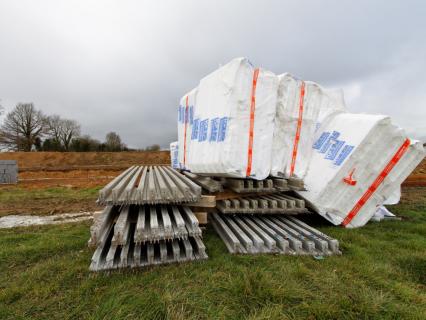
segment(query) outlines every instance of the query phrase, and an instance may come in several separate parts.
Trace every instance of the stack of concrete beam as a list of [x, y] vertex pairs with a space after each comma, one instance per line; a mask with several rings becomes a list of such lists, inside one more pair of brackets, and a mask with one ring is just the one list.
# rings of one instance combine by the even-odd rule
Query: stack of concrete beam
[[183, 171], [183, 174], [205, 190], [211, 193], [218, 192], [222, 192], [223, 190], [223, 186], [220, 180], [215, 180], [215, 179], [211, 177], [198, 175], [195, 174], [187, 171]]
[[183, 175], [167, 167], [152, 166], [148, 167], [133, 166], [124, 172], [100, 191], [99, 202], [108, 204], [102, 213], [95, 221], [91, 229], [91, 238], [88, 244], [96, 247], [90, 267], [91, 271], [96, 271], [130, 267], [141, 267], [151, 265], [206, 259], [205, 247], [201, 239], [202, 233], [197, 219], [191, 209], [185, 205], [190, 201], [198, 200], [201, 195], [201, 188]]
[[227, 190], [216, 193], [216, 211], [209, 213], [210, 221], [214, 228], [226, 245], [230, 253], [241, 254], [276, 253], [294, 255], [325, 255], [340, 254], [338, 242], [292, 216], [308, 212], [303, 199], [295, 197], [293, 191], [304, 190], [304, 185], [301, 179], [268, 178], [263, 180], [203, 177], [188, 173], [184, 174], [210, 192], [209, 188], [216, 187], [219, 182]]
[[303, 180], [296, 178], [277, 178], [268, 178], [263, 180], [243, 179], [239, 179], [227, 178], [223, 179], [224, 185], [229, 189], [234, 191], [238, 193], [272, 193], [279, 191], [289, 191], [291, 190], [296, 191], [303, 190], [304, 188]]
[[313, 228], [296, 218], [275, 215], [271, 216], [233, 216], [215, 213], [211, 214], [211, 221], [214, 228], [225, 244], [229, 252], [233, 254], [250, 254], [273, 253], [293, 255], [330, 255], [341, 254], [338, 241]]
[[92, 258], [90, 270], [95, 271], [128, 267], [139, 267], [149, 265], [188, 261], [207, 258], [204, 245], [201, 239], [202, 233], [195, 216], [191, 210], [187, 207], [171, 205], [146, 205], [134, 206], [108, 206], [92, 230], [91, 243], [98, 246]]
[[238, 193], [273, 193], [283, 191], [300, 191], [305, 190], [303, 180], [296, 178], [279, 178], [273, 177], [262, 180], [229, 178], [221, 178], [198, 175], [187, 171], [183, 171], [183, 174], [205, 190], [211, 193], [222, 192], [225, 188]]
[[304, 189], [303, 181], [299, 179], [268, 178], [263, 180], [225, 178], [221, 180], [224, 187], [232, 191], [227, 199], [226, 194], [222, 194], [220, 199], [216, 200], [216, 209], [220, 212], [226, 214], [279, 214], [292, 215], [309, 212], [305, 206], [305, 201], [294, 197], [292, 191], [300, 190]]
[[193, 202], [199, 200], [202, 188], [184, 175], [168, 166], [132, 166], [125, 171], [113, 180], [99, 192], [99, 196], [98, 203], [104, 205], [118, 205], [143, 204], [176, 203]]
[[285, 194], [266, 194], [268, 195], [252, 196], [246, 196], [239, 198], [221, 200], [217, 201], [217, 209], [221, 212], [227, 214], [236, 214], [240, 213], [247, 214], [285, 214], [292, 215], [309, 212], [308, 211], [305, 206], [305, 201]]

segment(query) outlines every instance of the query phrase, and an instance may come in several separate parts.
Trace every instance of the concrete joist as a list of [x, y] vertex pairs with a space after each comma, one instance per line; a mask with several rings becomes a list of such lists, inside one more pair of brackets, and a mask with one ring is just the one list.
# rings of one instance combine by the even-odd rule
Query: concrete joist
[[177, 171], [167, 166], [132, 166], [126, 170], [103, 188], [99, 193], [98, 203], [105, 205], [119, 205], [142, 204], [175, 203], [194, 202], [199, 200], [201, 195], [201, 187]]
[[307, 212], [304, 201], [281, 193], [272, 194], [257, 196], [247, 196], [239, 198], [223, 200], [217, 200], [217, 208], [221, 213], [230, 214], [279, 214], [294, 215]]
[[235, 216], [213, 213], [211, 216], [211, 221], [214, 228], [225, 244], [229, 252], [235, 254], [250, 254], [275, 253], [293, 255], [328, 255], [341, 254], [338, 241], [309, 226], [305, 223], [293, 217], [275, 216]]
[[190, 172], [184, 171], [183, 174], [197, 184], [206, 190], [211, 193], [216, 192], [221, 192], [223, 191], [223, 187], [221, 182], [210, 177], [205, 176], [201, 176]]
[[288, 178], [290, 179], [272, 177], [262, 180], [245, 179], [227, 178], [222, 178], [222, 182], [224, 186], [233, 191], [239, 193], [273, 193], [277, 192], [295, 190], [295, 191], [304, 190], [304, 185], [303, 180], [296, 178]]
[[272, 179], [256, 180], [248, 179], [244, 179], [224, 178], [224, 185], [229, 189], [235, 192], [240, 193], [246, 193], [267, 192], [276, 192]]
[[205, 247], [201, 239], [202, 232], [199, 226], [197, 218], [189, 208], [175, 205], [133, 205], [129, 206], [107, 206], [101, 216], [91, 229], [92, 237], [89, 243], [97, 246], [92, 258], [90, 269], [94, 271], [118, 268], [135, 267], [200, 259], [206, 259]]
[[293, 177], [291, 177], [287, 179], [288, 183], [288, 186], [290, 190], [299, 191], [305, 190], [304, 182], [302, 179]]
[[131, 268], [149, 266], [161, 264], [179, 263], [182, 262], [208, 259], [205, 249], [205, 247], [200, 237], [190, 237], [186, 239], [174, 239], [170, 241], [163, 240], [155, 243], [135, 243], [129, 238], [127, 243], [123, 245], [117, 245], [112, 242], [112, 231], [108, 237], [109, 240], [97, 248], [92, 258], [90, 269], [92, 271], [98, 271], [122, 268]]
[[[170, 240], [176, 238], [185, 239], [191, 236], [201, 236], [202, 232], [199, 226], [198, 220], [190, 208], [171, 205], [145, 205], [139, 206], [133, 205], [120, 207], [116, 206], [108, 206], [102, 214], [100, 221], [95, 222], [91, 229], [91, 239], [88, 244], [94, 245], [98, 245], [103, 242], [110, 229], [113, 229], [112, 243], [118, 245], [125, 245], [130, 236], [134, 237], [134, 243], [157, 242], [161, 240]], [[133, 227], [133, 232], [130, 231]]]

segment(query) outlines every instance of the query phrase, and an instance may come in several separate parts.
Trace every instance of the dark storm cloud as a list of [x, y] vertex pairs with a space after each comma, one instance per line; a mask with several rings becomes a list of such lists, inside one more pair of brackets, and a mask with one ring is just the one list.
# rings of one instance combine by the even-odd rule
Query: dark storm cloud
[[319, 82], [325, 86], [344, 88], [348, 107], [351, 111], [389, 114], [412, 135], [426, 136], [424, 102], [426, 98], [426, 41], [426, 6], [420, 1], [218, 1], [211, 2], [193, 1], [1, 1], [0, 9], [0, 98], [8, 111], [19, 101], [32, 101], [46, 113], [56, 113], [81, 121], [84, 131], [100, 139], [110, 130], [118, 131], [129, 145], [139, 148], [156, 142], [166, 147], [169, 142], [176, 139], [176, 108], [182, 95], [197, 85], [199, 79], [236, 56], [247, 56], [255, 64], [279, 73], [288, 71], [302, 78]]

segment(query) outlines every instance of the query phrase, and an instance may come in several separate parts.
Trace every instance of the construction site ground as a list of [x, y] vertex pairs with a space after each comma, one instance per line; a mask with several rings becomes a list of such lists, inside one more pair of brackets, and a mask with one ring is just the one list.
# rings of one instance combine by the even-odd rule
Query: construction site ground
[[36, 152], [31, 153], [17, 152], [15, 153], [0, 153], [0, 160], [17, 160], [19, 169], [19, 183], [15, 185], [0, 185], [0, 216], [13, 214], [40, 215], [86, 211], [93, 211], [101, 209], [96, 204], [98, 190], [125, 169], [132, 165], [139, 164], [170, 164], [170, 152], [132, 152], [102, 153], [90, 152], [86, 153]]
[[[93, 251], [87, 247], [90, 222], [8, 229], [0, 229], [0, 320], [21, 318], [48, 319], [127, 319], [131, 318], [154, 319], [196, 319], [227, 318], [231, 319], [360, 318], [395, 318], [426, 319], [426, 187], [426, 162], [424, 161], [404, 184], [401, 203], [388, 208], [403, 220], [367, 224], [364, 228], [350, 230], [334, 227], [315, 215], [305, 218], [311, 225], [339, 240], [343, 256], [323, 257], [297, 257], [274, 255], [247, 256], [231, 255], [209, 225], [203, 234], [209, 259], [202, 262], [93, 274], [88, 269]], [[17, 159], [20, 165], [19, 184], [12, 186], [0, 186], [0, 216], [12, 214], [30, 214], [45, 215], [96, 210], [102, 209], [95, 204], [98, 190], [126, 167], [133, 164], [160, 164], [170, 162], [168, 153], [135, 153], [80, 154], [50, 153], [0, 153], [0, 159]]]

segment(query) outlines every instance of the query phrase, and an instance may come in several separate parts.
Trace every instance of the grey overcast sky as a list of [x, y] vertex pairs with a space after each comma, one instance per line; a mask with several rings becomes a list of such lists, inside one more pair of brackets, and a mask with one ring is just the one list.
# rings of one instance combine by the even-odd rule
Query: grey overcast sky
[[54, 113], [78, 120], [82, 125], [83, 132], [102, 140], [108, 131], [117, 131], [129, 146], [140, 148], [157, 142], [164, 147], [176, 139], [176, 114], [180, 97], [195, 86], [202, 77], [235, 57], [246, 56], [254, 63], [277, 73], [289, 72], [303, 79], [315, 81], [326, 87], [344, 89], [346, 102], [350, 111], [388, 114], [411, 135], [418, 138], [426, 138], [426, 1], [314, 1], [196, 1], [88, 1], [0, 0], [0, 102], [9, 112], [17, 102], [32, 102], [46, 114]]

